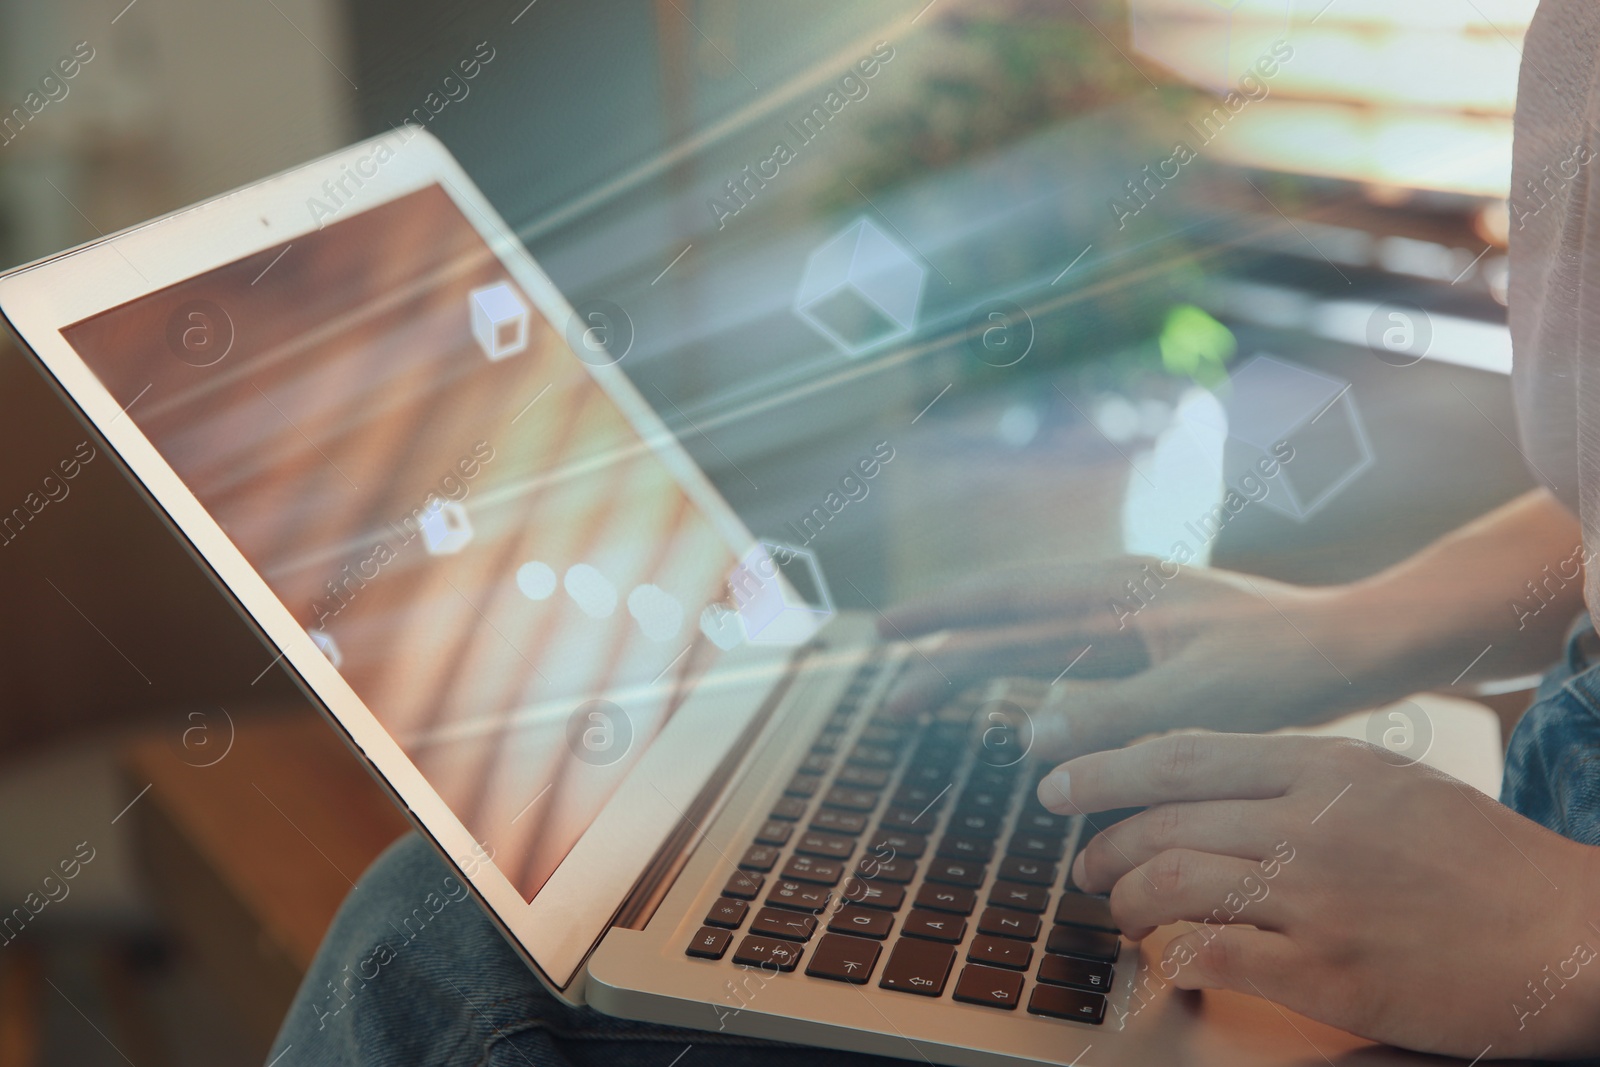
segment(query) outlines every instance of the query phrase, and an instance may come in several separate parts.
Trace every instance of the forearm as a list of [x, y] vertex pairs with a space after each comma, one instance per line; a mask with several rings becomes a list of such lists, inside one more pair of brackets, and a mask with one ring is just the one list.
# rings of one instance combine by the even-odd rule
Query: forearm
[[1544, 669], [1558, 658], [1562, 633], [1583, 606], [1581, 526], [1550, 493], [1537, 489], [1452, 532], [1396, 566], [1332, 593], [1329, 606], [1345, 654], [1361, 667], [1366, 686], [1382, 696], [1465, 682], [1518, 676]]

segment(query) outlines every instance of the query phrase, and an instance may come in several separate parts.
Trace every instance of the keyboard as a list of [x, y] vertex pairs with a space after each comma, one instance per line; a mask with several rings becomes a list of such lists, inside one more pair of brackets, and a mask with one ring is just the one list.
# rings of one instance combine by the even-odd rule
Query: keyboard
[[962, 694], [944, 708], [911, 722], [865, 712], [869, 695], [888, 687], [881, 658], [863, 666], [815, 738], [793, 777], [742, 855], [684, 952], [693, 959], [804, 975], [812, 979], [878, 987], [907, 995], [978, 1005], [1095, 1025], [1102, 1024], [1121, 940], [1104, 897], [1081, 894], [1069, 884], [1070, 859], [1096, 831], [1081, 818], [1052, 814], [1037, 801], [1034, 788], [1048, 766], [1018, 756], [1026, 742], [1022, 713], [1038, 706], [1046, 687], [1007, 682]]

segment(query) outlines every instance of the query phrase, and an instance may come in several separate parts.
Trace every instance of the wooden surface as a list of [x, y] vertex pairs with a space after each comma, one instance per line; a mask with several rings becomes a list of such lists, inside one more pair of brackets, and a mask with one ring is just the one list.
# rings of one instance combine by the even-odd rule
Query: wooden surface
[[141, 856], [155, 899], [189, 950], [238, 1008], [244, 1023], [266, 1042], [271, 1039], [334, 914], [360, 874], [409, 824], [329, 725], [308, 710], [240, 717], [233, 722], [232, 745], [221, 758], [227, 725], [213, 722], [203, 758], [165, 738], [132, 744], [122, 760], [132, 793], [150, 787], [128, 813], [136, 821]]

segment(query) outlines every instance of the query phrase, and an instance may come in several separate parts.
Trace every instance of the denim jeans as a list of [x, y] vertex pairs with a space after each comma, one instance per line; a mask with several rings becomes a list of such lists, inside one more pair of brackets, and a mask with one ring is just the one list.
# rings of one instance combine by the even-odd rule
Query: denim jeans
[[[376, 861], [340, 909], [271, 1051], [281, 1067], [356, 1065], [546, 1067], [674, 1065], [683, 1054], [682, 1067], [801, 1067], [889, 1067], [906, 1062], [614, 1019], [590, 1010], [568, 1007], [546, 992], [433, 850], [415, 835], [407, 835]], [[1549, 672], [1509, 745], [1501, 802], [1554, 831], [1587, 844], [1600, 844], [1600, 640], [1586, 615], [1571, 630], [1562, 662]]]
[[588, 1009], [573, 1009], [547, 993], [446, 865], [421, 838], [409, 834], [390, 847], [364, 875], [338, 912], [268, 1056], [279, 1067], [328, 1067], [354, 1065], [409, 1067], [671, 1067], [755, 1067], [898, 1067], [903, 1061], [619, 1020]]
[[1543, 679], [1533, 703], [1513, 732], [1507, 753], [1500, 801], [1526, 817], [1570, 839], [1591, 845], [1600, 845], [1600, 640], [1588, 615], [1582, 615], [1570, 629], [1563, 658]]

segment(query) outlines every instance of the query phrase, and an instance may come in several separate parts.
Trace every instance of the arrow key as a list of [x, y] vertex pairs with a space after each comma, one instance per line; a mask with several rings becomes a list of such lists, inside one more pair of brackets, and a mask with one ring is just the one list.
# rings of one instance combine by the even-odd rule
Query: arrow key
[[880, 952], [880, 946], [876, 942], [855, 937], [830, 933], [824, 935], [817, 944], [812, 958], [805, 971], [806, 975], [861, 985], [870, 979]]
[[1023, 974], [970, 963], [963, 968], [953, 995], [954, 1000], [1014, 1011], [1019, 1002], [1024, 983]]

